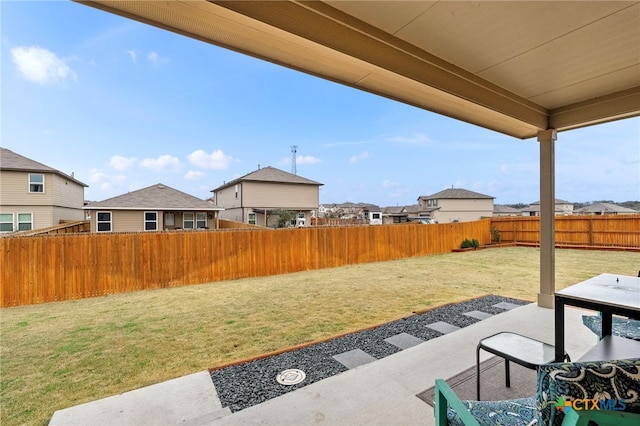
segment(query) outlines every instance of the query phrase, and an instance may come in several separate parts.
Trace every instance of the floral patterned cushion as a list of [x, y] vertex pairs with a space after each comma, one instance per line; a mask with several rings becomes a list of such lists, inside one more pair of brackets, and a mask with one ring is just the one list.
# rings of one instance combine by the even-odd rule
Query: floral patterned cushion
[[[612, 333], [614, 336], [618, 336], [640, 341], [640, 321], [636, 320], [616, 317], [612, 317]], [[599, 315], [582, 315], [583, 324], [586, 326], [600, 338], [601, 330], [601, 324], [602, 320]]]
[[561, 425], [564, 415], [564, 410], [556, 406], [563, 402], [578, 399], [587, 400], [603, 400], [614, 403], [621, 407], [620, 401], [624, 403], [625, 407], [624, 411], [635, 413], [640, 413], [640, 358], [635, 359], [588, 362], [560, 363], [553, 363], [540, 366], [538, 374], [537, 403], [537, 417], [539, 425]]
[[[525, 398], [502, 401], [475, 401], [463, 400], [462, 403], [465, 404], [468, 410], [481, 425], [523, 426], [529, 425], [536, 415], [536, 399], [532, 397], [530, 398]], [[448, 425], [463, 426], [464, 424], [455, 411], [448, 407], [447, 414]]]

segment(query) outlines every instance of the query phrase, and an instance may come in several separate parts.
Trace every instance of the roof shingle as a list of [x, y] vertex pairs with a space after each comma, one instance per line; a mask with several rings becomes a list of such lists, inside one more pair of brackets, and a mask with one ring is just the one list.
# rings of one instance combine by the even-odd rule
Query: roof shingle
[[291, 184], [322, 185], [324, 184], [290, 173], [286, 172], [270, 166], [262, 168], [226, 183], [211, 191], [215, 192], [222, 189], [236, 184], [242, 182], [250, 181], [259, 182], [287, 183]]
[[101, 201], [88, 204], [85, 208], [89, 210], [102, 209], [137, 210], [182, 210], [205, 211], [224, 210], [215, 206], [211, 203], [165, 185], [160, 183], [154, 185], [114, 197]]
[[56, 174], [66, 179], [68, 179], [82, 186], [86, 187], [89, 186], [71, 176], [51, 167], [38, 162], [18, 154], [8, 149], [0, 147], [0, 170], [32, 172], [43, 172]]

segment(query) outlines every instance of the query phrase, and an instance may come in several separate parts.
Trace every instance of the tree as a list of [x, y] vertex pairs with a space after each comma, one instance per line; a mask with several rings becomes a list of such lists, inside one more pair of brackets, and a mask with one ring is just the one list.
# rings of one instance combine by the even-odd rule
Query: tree
[[274, 213], [278, 218], [276, 226], [278, 228], [286, 228], [291, 225], [291, 221], [295, 218], [295, 214], [293, 211], [282, 209], [277, 209]]

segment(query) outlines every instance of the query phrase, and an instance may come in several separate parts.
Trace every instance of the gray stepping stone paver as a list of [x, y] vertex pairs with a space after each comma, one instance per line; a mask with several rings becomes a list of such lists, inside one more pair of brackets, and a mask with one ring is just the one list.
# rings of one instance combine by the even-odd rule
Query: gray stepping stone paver
[[439, 332], [443, 334], [447, 334], [453, 332], [454, 332], [460, 329], [460, 327], [441, 321], [437, 321], [439, 322], [432, 323], [425, 326], [429, 328]]
[[372, 356], [360, 349], [355, 349], [340, 354], [334, 355], [333, 358], [349, 369], [350, 369], [378, 360]]
[[468, 312], [462, 314], [464, 315], [475, 319], [482, 320], [492, 317], [494, 315], [484, 312], [475, 310]]
[[492, 306], [498, 308], [502, 309], [509, 310], [521, 307], [522, 305], [515, 304], [508, 302], [501, 302]]
[[408, 333], [403, 332], [383, 340], [401, 349], [406, 349], [417, 345], [425, 341]]

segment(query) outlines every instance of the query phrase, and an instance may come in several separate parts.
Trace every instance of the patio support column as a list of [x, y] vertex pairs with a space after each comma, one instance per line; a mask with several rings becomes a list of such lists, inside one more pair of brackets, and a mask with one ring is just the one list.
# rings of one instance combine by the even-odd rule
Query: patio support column
[[538, 132], [537, 138], [540, 145], [540, 292], [538, 296], [538, 303], [539, 307], [554, 308], [555, 276], [555, 142], [557, 137], [555, 128]]

